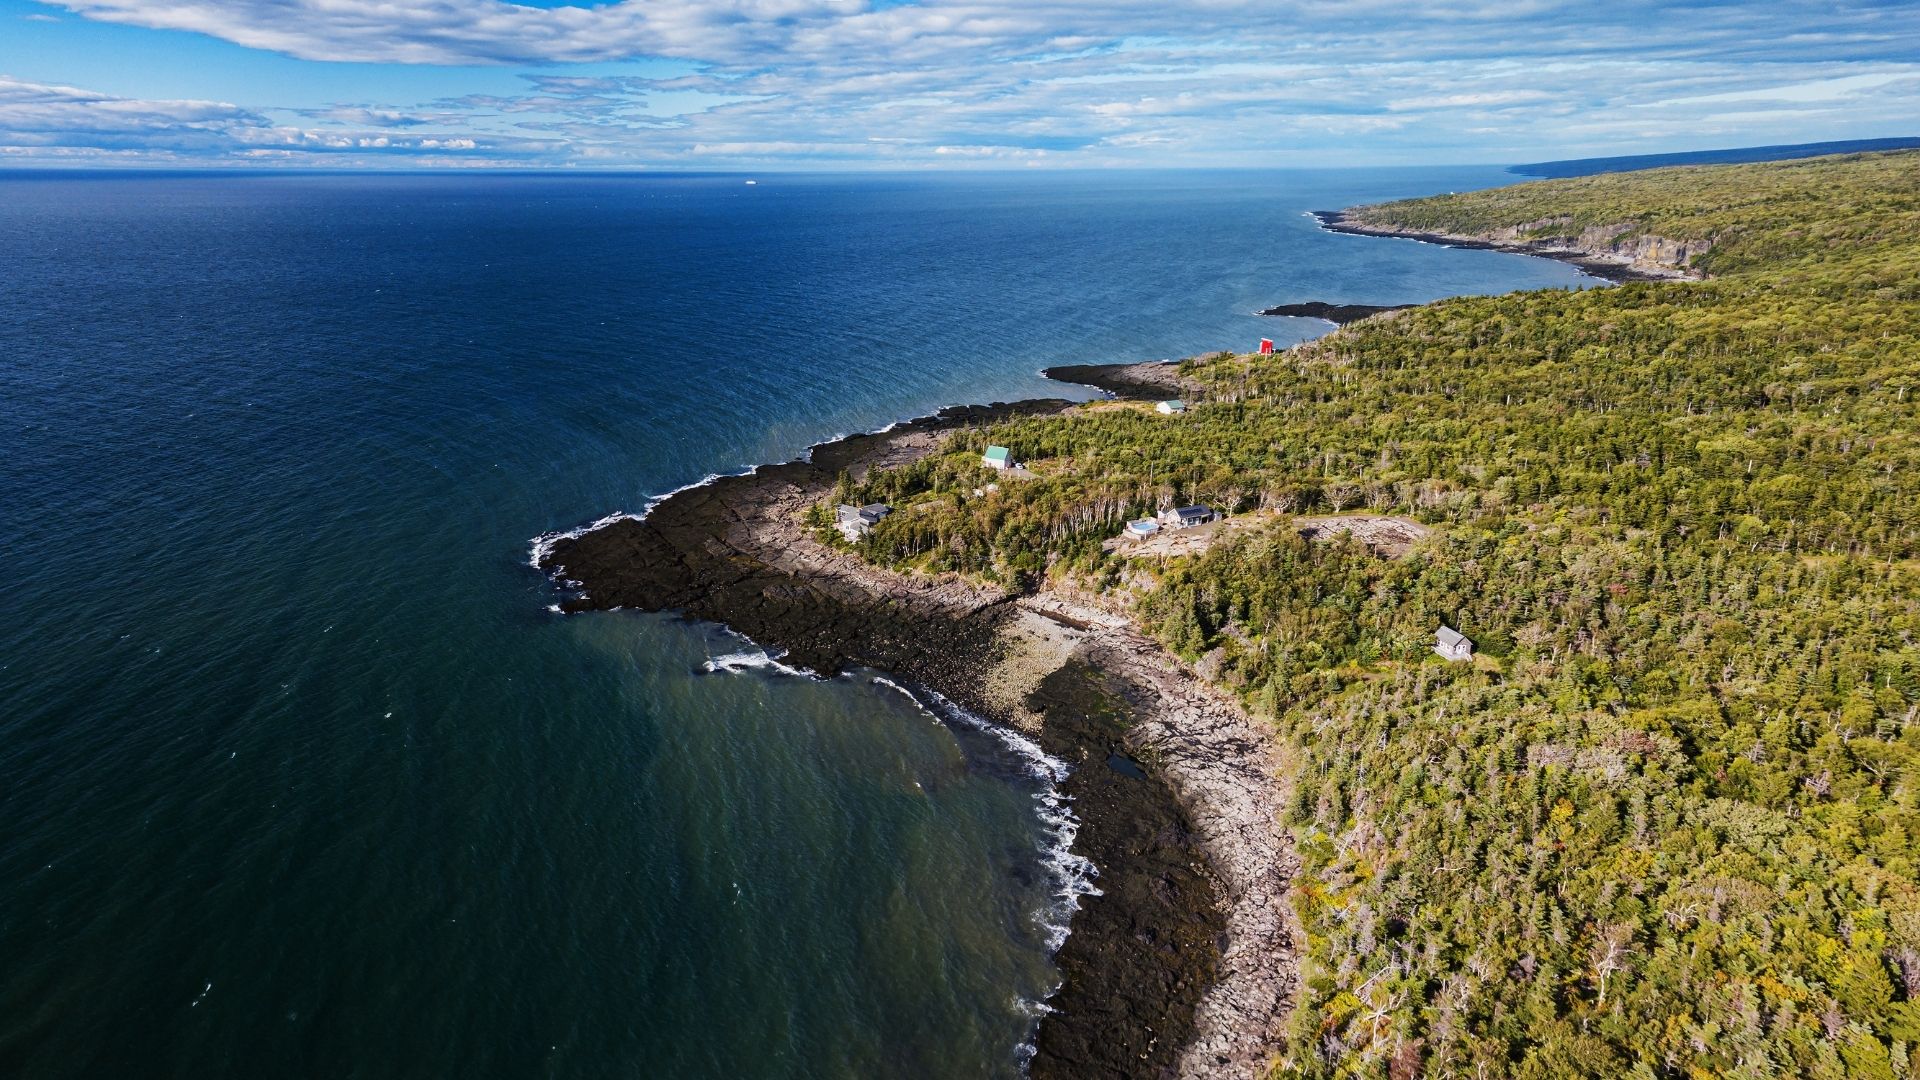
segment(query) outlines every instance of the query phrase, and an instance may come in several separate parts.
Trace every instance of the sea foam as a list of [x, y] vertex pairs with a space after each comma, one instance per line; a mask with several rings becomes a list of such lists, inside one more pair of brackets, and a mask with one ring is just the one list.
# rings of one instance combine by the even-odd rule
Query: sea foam
[[730, 475], [750, 475], [760, 467], [756, 466], [744, 472], [732, 474], [710, 473], [701, 479], [649, 497], [639, 512], [616, 511], [589, 523], [569, 530], [554, 531], [538, 535], [530, 541], [529, 565], [536, 569], [544, 569], [543, 564], [557, 543], [563, 540], [574, 539], [625, 520], [642, 521], [659, 505], [675, 495], [712, 484]]
[[[1034, 914], [1050, 955], [1057, 952], [1070, 936], [1071, 920], [1083, 897], [1101, 894], [1094, 882], [1099, 870], [1092, 861], [1071, 851], [1080, 824], [1069, 808], [1070, 801], [1058, 788], [1072, 770], [1066, 762], [1046, 753], [1037, 743], [1019, 731], [987, 721], [928, 688], [917, 693], [884, 676], [874, 675], [871, 681], [905, 695], [936, 721], [988, 735], [1027, 766], [1029, 775], [1042, 783], [1034, 797], [1044, 839], [1040, 848], [1041, 863], [1050, 883], [1050, 900]], [[1053, 1010], [1045, 999], [1014, 998], [1015, 1008], [1031, 1020], [1028, 1036], [1015, 1048], [1016, 1061], [1023, 1076], [1037, 1053], [1036, 1033], [1040, 1019]], [[1047, 991], [1046, 998], [1059, 990], [1058, 982]]]
[[737, 673], [754, 670], [761, 670], [818, 681], [825, 681], [818, 673], [782, 662], [779, 656], [760, 649], [755, 649], [709, 657], [700, 669], [710, 674]]
[[987, 721], [930, 689], [911, 690], [888, 678], [875, 675], [871, 681], [902, 693], [940, 722], [988, 735], [1027, 767], [1028, 775], [1042, 783], [1034, 798], [1045, 838], [1041, 850], [1041, 862], [1050, 880], [1050, 900], [1037, 916], [1049, 953], [1056, 952], [1069, 937], [1071, 920], [1084, 896], [1101, 895], [1094, 882], [1099, 873], [1096, 864], [1071, 850], [1080, 825], [1070, 808], [1070, 800], [1058, 788], [1072, 770], [1066, 762], [1046, 753], [1037, 743], [1019, 731]]
[[[1097, 865], [1072, 850], [1080, 825], [1060, 787], [1072, 770], [1066, 762], [1045, 752], [1035, 741], [1017, 730], [987, 721], [931, 689], [911, 689], [883, 675], [868, 674], [869, 681], [905, 696], [936, 722], [986, 735], [1023, 765], [1025, 773], [1040, 785], [1033, 797], [1042, 831], [1041, 863], [1050, 883], [1048, 903], [1034, 914], [1049, 953], [1056, 952], [1068, 939], [1073, 914], [1079, 910], [1081, 897], [1099, 895]], [[783, 663], [778, 656], [758, 646], [709, 658], [701, 667], [707, 673], [741, 673], [758, 670], [824, 681], [819, 674]], [[729, 629], [725, 632], [752, 646], [751, 640]]]
[[[556, 544], [563, 540], [574, 539], [625, 520], [643, 521], [657, 506], [678, 494], [710, 485], [727, 478], [753, 476], [765, 465], [757, 464], [734, 473], [710, 473], [700, 479], [649, 497], [638, 512], [615, 511], [587, 524], [570, 529], [547, 532], [534, 537], [530, 542], [528, 564], [535, 569], [542, 569]], [[856, 434], [885, 435], [904, 425], [933, 418], [938, 412], [898, 419], [865, 433], [844, 432], [807, 446], [796, 460], [809, 461], [817, 449], [852, 437]]]

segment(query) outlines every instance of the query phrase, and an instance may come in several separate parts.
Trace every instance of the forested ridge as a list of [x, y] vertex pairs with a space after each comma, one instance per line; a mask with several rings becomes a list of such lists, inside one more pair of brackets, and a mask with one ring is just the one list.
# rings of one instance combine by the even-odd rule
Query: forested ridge
[[[1103, 590], [1274, 726], [1288, 751], [1289, 828], [1305, 862], [1294, 898], [1305, 930], [1303, 998], [1274, 1069], [1282, 1077], [1920, 1077], [1920, 415], [1920, 153], [1602, 175], [1365, 208], [1370, 223], [1451, 232], [1602, 227], [1689, 241], [1711, 279], [1451, 300], [1374, 318], [1273, 357], [1219, 355], [1186, 365], [1203, 387], [1184, 417], [1114, 403], [958, 435], [940, 455], [840, 487], [835, 500], [897, 506], [860, 546], [870, 559], [898, 566]], [[1194, 501], [1274, 521], [1187, 559], [1134, 559], [1101, 548], [1128, 518]], [[1434, 531], [1404, 557], [1381, 557], [1352, 540], [1304, 541], [1288, 516], [1362, 510], [1416, 518]], [[1034, 474], [990, 489], [977, 454], [989, 442], [1009, 446]], [[1481, 656], [1450, 665], [1429, 652], [1442, 622], [1471, 636]]]

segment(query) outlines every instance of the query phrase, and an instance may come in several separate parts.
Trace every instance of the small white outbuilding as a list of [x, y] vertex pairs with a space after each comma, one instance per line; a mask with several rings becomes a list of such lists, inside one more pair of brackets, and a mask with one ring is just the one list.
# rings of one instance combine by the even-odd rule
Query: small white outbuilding
[[1436, 643], [1434, 649], [1437, 655], [1450, 661], [1469, 661], [1473, 655], [1473, 644], [1470, 639], [1443, 624], [1436, 630]]

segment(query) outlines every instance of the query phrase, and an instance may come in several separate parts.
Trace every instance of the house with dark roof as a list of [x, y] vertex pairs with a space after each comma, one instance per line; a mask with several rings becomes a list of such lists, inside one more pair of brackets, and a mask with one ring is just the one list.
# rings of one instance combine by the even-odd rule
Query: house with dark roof
[[1194, 505], [1162, 511], [1157, 517], [1161, 525], [1169, 528], [1178, 529], [1190, 528], [1209, 523], [1215, 520], [1218, 516], [1212, 508], [1201, 505]]
[[836, 527], [850, 541], [857, 540], [865, 535], [879, 521], [892, 512], [889, 506], [877, 503], [859, 507], [845, 504], [838, 505], [836, 512]]

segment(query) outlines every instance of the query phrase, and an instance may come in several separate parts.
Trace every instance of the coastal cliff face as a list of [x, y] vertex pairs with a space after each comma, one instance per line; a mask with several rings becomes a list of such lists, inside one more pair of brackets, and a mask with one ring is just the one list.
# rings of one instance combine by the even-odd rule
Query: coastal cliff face
[[1650, 271], [1674, 271], [1692, 274], [1692, 262], [1712, 248], [1712, 241], [1680, 241], [1639, 231], [1640, 225], [1630, 222], [1588, 226], [1572, 231], [1572, 218], [1561, 216], [1524, 223], [1491, 232], [1480, 238], [1504, 244], [1523, 245], [1544, 243], [1585, 255], [1623, 259], [1630, 267]]
[[1704, 279], [1705, 275], [1694, 263], [1714, 247], [1712, 240], [1678, 240], [1641, 231], [1642, 227], [1633, 221], [1575, 227], [1572, 219], [1561, 215], [1476, 231], [1429, 230], [1413, 228], [1374, 207], [1361, 207], [1337, 212], [1323, 212], [1317, 215], [1329, 231], [1410, 239], [1456, 247], [1499, 250], [1572, 262], [1598, 277], [1621, 281], [1638, 280]]
[[1693, 261], [1712, 248], [1711, 242], [1689, 242], [1672, 240], [1659, 236], [1642, 234], [1621, 239], [1601, 240], [1598, 235], [1608, 230], [1584, 230], [1573, 246], [1582, 250], [1598, 250], [1601, 243], [1606, 243], [1606, 251], [1629, 260], [1630, 265], [1644, 269], [1666, 268], [1684, 271], [1691, 276], [1698, 276], [1692, 269]]

